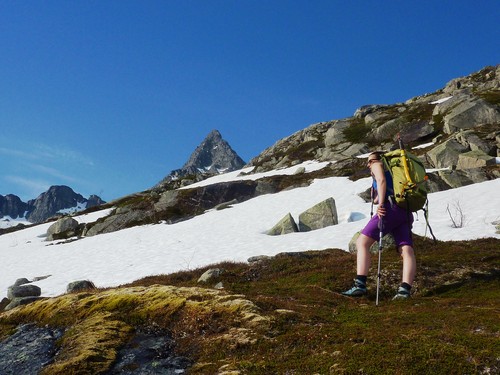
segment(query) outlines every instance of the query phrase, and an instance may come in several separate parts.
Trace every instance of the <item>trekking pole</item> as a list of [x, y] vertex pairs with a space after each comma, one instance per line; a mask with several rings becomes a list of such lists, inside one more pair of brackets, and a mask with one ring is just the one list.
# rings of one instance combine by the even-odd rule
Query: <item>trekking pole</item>
[[379, 237], [378, 260], [377, 280], [376, 301], [376, 306], [378, 306], [379, 298], [379, 292], [381, 273], [381, 254], [383, 246], [382, 247], [383, 227], [383, 222], [381, 217], [379, 220]]

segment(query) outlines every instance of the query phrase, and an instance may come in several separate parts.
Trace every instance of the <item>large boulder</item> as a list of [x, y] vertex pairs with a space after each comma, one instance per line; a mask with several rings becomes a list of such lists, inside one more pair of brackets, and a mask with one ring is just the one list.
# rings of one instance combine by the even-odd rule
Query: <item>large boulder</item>
[[120, 207], [114, 211], [114, 213], [101, 220], [99, 220], [86, 227], [83, 232], [83, 235], [89, 237], [99, 234], [112, 232], [130, 227], [135, 224], [139, 224], [145, 222], [145, 220], [150, 218], [152, 214], [151, 211], [138, 209], [134, 209], [130, 207]]
[[297, 225], [295, 221], [290, 213], [289, 213], [284, 217], [272, 228], [266, 233], [269, 235], [281, 235], [290, 233], [297, 232], [299, 231]]
[[303, 232], [312, 230], [319, 229], [329, 226], [338, 224], [338, 219], [335, 201], [333, 198], [329, 198], [317, 204], [299, 215], [299, 231]]
[[71, 217], [64, 217], [59, 219], [47, 229], [47, 241], [50, 241], [59, 239], [72, 237], [79, 234], [78, 227], [79, 229], [79, 224], [77, 220], [76, 220]]
[[488, 155], [495, 156], [497, 147], [493, 141], [487, 142], [489, 141], [484, 140], [478, 136], [475, 132], [471, 130], [463, 131], [456, 134], [455, 137], [459, 143], [468, 148], [472, 151], [481, 151]]
[[442, 170], [435, 173], [429, 174], [429, 178], [433, 175], [437, 175], [441, 189], [437, 190], [430, 190], [431, 192], [438, 191], [446, 190], [452, 188], [457, 188], [465, 186], [490, 180], [496, 178], [494, 174], [490, 175], [484, 168], [477, 168], [473, 169], [453, 170]]
[[450, 138], [441, 144], [435, 147], [427, 153], [428, 156], [432, 163], [434, 167], [439, 168], [447, 168], [456, 166], [458, 161], [459, 155], [465, 152], [470, 150], [461, 144], [454, 138]]
[[486, 166], [495, 165], [496, 161], [495, 157], [490, 156], [480, 150], [473, 150], [475, 151], [470, 151], [459, 155], [457, 166], [458, 169], [463, 169], [478, 168]]
[[450, 134], [463, 129], [469, 129], [478, 126], [488, 124], [500, 123], [500, 112], [497, 107], [489, 103], [482, 99], [474, 98], [474, 99], [463, 102], [452, 108], [450, 112], [444, 116], [443, 120], [444, 122], [443, 132]]

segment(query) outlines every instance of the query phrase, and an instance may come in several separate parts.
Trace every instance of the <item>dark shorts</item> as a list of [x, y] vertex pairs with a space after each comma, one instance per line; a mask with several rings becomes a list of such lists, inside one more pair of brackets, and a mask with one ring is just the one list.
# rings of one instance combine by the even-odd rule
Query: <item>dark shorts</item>
[[[395, 204], [391, 205], [389, 204], [386, 210], [386, 214], [383, 219], [383, 227], [382, 231], [383, 235], [390, 233], [393, 235], [397, 247], [405, 245], [413, 246], [411, 231], [413, 220], [413, 214], [404, 209], [401, 208]], [[380, 229], [379, 226], [379, 217], [375, 214], [361, 232], [363, 234], [377, 241], [379, 240]]]

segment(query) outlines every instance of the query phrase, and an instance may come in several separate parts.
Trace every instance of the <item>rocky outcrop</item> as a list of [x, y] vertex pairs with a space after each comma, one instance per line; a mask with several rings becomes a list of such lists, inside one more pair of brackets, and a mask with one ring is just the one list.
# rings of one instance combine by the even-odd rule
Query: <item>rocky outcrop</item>
[[35, 323], [23, 324], [17, 327], [16, 332], [0, 344], [0, 374], [38, 374], [46, 365], [52, 361], [57, 351], [56, 341], [63, 335], [64, 329], [55, 329], [48, 327], [39, 327]]
[[[450, 97], [445, 101], [436, 105], [433, 111], [433, 116], [442, 118], [444, 134], [452, 134], [462, 130], [469, 129], [479, 126], [493, 124], [500, 122], [500, 112], [498, 107], [498, 103], [491, 103], [481, 97], [474, 94], [469, 90], [455, 91], [455, 95]], [[481, 86], [477, 87], [481, 90]]]
[[[17, 334], [10, 335], [0, 346], [0, 373], [25, 373], [22, 366], [33, 366], [31, 373], [39, 373], [42, 369], [46, 374], [97, 373], [116, 374], [120, 373], [163, 374], [183, 373], [193, 362], [186, 357], [175, 355], [176, 341], [188, 338], [193, 345], [209, 345], [214, 344], [237, 348], [254, 345], [257, 337], [270, 330], [271, 317], [263, 313], [259, 307], [243, 295], [227, 293], [219, 290], [194, 287], [178, 287], [162, 285], [153, 285], [149, 287], [127, 287], [80, 294], [69, 294], [40, 301], [36, 304], [2, 314], [2, 322], [35, 321], [40, 326], [51, 327], [50, 331], [34, 331], [35, 325], [17, 326]], [[60, 339], [57, 354], [53, 349], [54, 339]], [[65, 329], [56, 329], [61, 324]], [[37, 346], [42, 340], [45, 345]]]
[[170, 333], [166, 332], [159, 332], [152, 329], [139, 329], [135, 334], [131, 341], [118, 351], [116, 361], [108, 373], [109, 375], [128, 374], [157, 375], [155, 374], [181, 374], [185, 373], [187, 369], [193, 365], [193, 361], [186, 357], [176, 355], [174, 351], [175, 343]]
[[[500, 122], [500, 66], [488, 67], [476, 73], [450, 81], [443, 90], [409, 99], [405, 102], [392, 105], [368, 105], [360, 107], [351, 118], [317, 123], [280, 140], [251, 160], [249, 164], [256, 167], [254, 172], [260, 172], [283, 167], [289, 167], [306, 160], [336, 161], [357, 156], [376, 149], [389, 149], [396, 146], [395, 140], [398, 133], [408, 148], [441, 136], [441, 141], [427, 149], [423, 158], [431, 161], [430, 167], [457, 167], [459, 154], [479, 149], [491, 156], [497, 156], [500, 142], [496, 139]], [[483, 133], [489, 131], [489, 136]]]

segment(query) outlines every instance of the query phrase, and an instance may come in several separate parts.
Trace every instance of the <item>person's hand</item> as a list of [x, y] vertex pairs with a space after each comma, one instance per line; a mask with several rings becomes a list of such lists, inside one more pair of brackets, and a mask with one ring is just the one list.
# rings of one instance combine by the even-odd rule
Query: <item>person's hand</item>
[[386, 215], [386, 210], [384, 206], [385, 205], [379, 205], [377, 208], [377, 216], [378, 214], [379, 218], [381, 218]]

